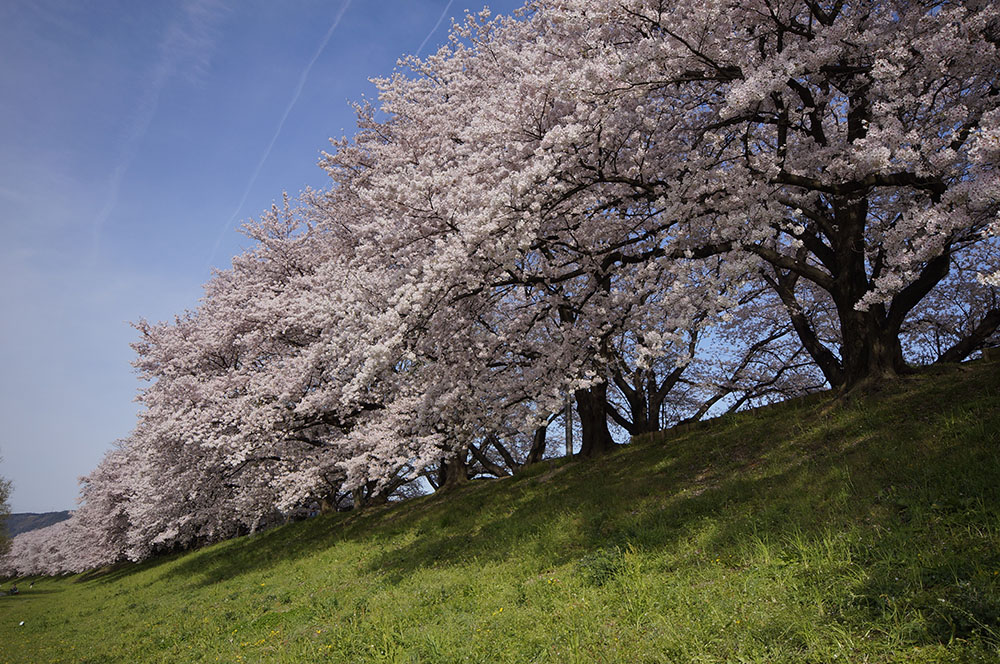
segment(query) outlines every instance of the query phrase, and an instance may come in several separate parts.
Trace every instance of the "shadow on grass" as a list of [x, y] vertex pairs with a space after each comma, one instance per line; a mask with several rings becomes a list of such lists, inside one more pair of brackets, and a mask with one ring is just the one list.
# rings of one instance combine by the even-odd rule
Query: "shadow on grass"
[[112, 583], [129, 578], [164, 565], [168, 564], [177, 559], [192, 553], [183, 551], [159, 554], [148, 559], [137, 563], [129, 562], [123, 562], [79, 574], [73, 579], [73, 583], [83, 583], [96, 582], [104, 584]]
[[32, 589], [30, 590], [24, 590], [12, 595], [6, 592], [0, 593], [0, 601], [8, 601], [6, 600], [14, 601], [39, 595], [56, 594], [63, 591], [57, 590], [47, 590], [43, 589], [37, 590]]

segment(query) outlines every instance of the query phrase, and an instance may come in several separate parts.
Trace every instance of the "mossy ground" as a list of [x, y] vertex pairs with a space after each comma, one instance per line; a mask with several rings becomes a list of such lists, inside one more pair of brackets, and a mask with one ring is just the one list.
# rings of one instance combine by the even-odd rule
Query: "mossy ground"
[[706, 425], [647, 438], [594, 461], [547, 461], [515, 478], [471, 483], [449, 492], [362, 513], [325, 516], [180, 555], [83, 575], [20, 581], [21, 596], [0, 597], [0, 663], [5, 662], [661, 662], [1000, 662], [1000, 364], [976, 363], [921, 372], [891, 387], [843, 400], [822, 396], [722, 418]]

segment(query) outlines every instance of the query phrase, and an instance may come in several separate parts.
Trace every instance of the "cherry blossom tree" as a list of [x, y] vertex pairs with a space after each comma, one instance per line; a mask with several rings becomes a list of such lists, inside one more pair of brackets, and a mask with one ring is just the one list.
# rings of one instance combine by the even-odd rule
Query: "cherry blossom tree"
[[[738, 250], [773, 267], [789, 312], [795, 318], [801, 281], [822, 290], [835, 306], [841, 344], [831, 350], [801, 318], [795, 330], [832, 385], [845, 386], [905, 370], [898, 333], [915, 306], [947, 275], [957, 254], [980, 242], [997, 209], [997, 7], [988, 3], [638, 2], [542, 2], [535, 6], [550, 52], [578, 58], [577, 73], [550, 66], [564, 89], [585, 101], [559, 127], [573, 139], [553, 146], [558, 172], [581, 188], [624, 182], [634, 189], [630, 201], [661, 197], [685, 218], [669, 228], [674, 241], [640, 252], [631, 247], [628, 261], [659, 253], [680, 256], [672, 246], [693, 255]], [[627, 155], [632, 173], [612, 172], [603, 148], [608, 142], [631, 147], [613, 154], [619, 167]]]
[[[542, 420], [560, 410], [565, 392], [574, 393], [583, 427], [582, 454], [598, 453], [614, 445], [607, 428], [606, 399], [610, 336], [629, 319], [645, 315], [664, 316], [660, 306], [643, 308], [626, 289], [642, 281], [661, 282], [664, 273], [654, 270], [643, 277], [611, 271], [617, 261], [603, 256], [619, 234], [629, 235], [652, 214], [633, 201], [628, 212], [602, 202], [602, 192], [593, 192], [566, 211], [556, 205], [544, 213], [533, 198], [535, 188], [545, 188], [544, 173], [529, 163], [548, 127], [555, 126], [566, 104], [546, 99], [546, 89], [522, 77], [519, 49], [532, 34], [520, 35], [526, 23], [482, 18], [457, 28], [455, 45], [423, 61], [408, 60], [415, 76], [400, 74], [379, 82], [385, 121], [376, 121], [376, 108], [360, 107], [362, 131], [350, 141], [339, 142], [325, 160], [338, 196], [350, 191], [392, 224], [376, 222], [364, 235], [395, 263], [410, 266], [407, 280], [393, 293], [394, 320], [405, 321], [409, 333], [392, 337], [400, 348], [404, 338], [429, 340], [438, 346], [420, 361], [423, 367], [432, 354], [436, 370], [449, 371], [466, 363], [461, 356], [473, 347], [489, 381], [476, 384], [503, 385], [517, 394], [528, 385], [534, 394], [524, 396]], [[440, 340], [460, 340], [465, 346], [444, 361]], [[690, 315], [690, 306], [676, 308], [678, 317]], [[481, 336], [475, 342], [467, 335], [470, 329]]]
[[[905, 370], [899, 333], [914, 308], [948, 273], [960, 253], [980, 243], [997, 207], [996, 7], [986, 4], [759, 2], [559, 2], [535, 2], [524, 21], [471, 21], [455, 35], [471, 42], [412, 65], [418, 76], [383, 82], [383, 109], [397, 120], [370, 151], [381, 205], [441, 221], [434, 233], [442, 247], [448, 234], [462, 240], [446, 255], [487, 276], [486, 283], [570, 284], [587, 299], [634, 266], [665, 257], [676, 263], [727, 251], [732, 274], [757, 272], [764, 263], [801, 341], [832, 385], [845, 387]], [[832, 304], [838, 331], [835, 345], [826, 344], [802, 310], [805, 291]], [[508, 269], [530, 253], [526, 272]], [[407, 149], [385, 159], [401, 143]]]
[[[699, 308], [684, 305], [688, 293], [668, 286], [687, 270], [683, 264], [726, 251], [724, 282], [766, 276], [779, 297], [802, 344], [833, 386], [904, 370], [899, 332], [908, 314], [936, 283], [957, 254], [981, 241], [982, 228], [995, 212], [992, 195], [993, 172], [981, 125], [992, 121], [994, 67], [966, 57], [944, 76], [922, 59], [912, 68], [912, 110], [900, 111], [898, 80], [881, 75], [880, 63], [912, 36], [924, 47], [993, 54], [988, 9], [950, 9], [947, 16], [911, 6], [865, 13], [841, 2], [833, 12], [805, 2], [731, 10], [727, 3], [602, 3], [538, 2], [521, 21], [471, 19], [456, 29], [454, 45], [423, 61], [408, 60], [411, 72], [380, 81], [382, 108], [361, 107], [361, 134], [337, 144], [325, 162], [339, 195], [347, 191], [377, 211], [365, 237], [397, 265], [410, 265], [409, 280], [393, 291], [391, 321], [406, 320], [407, 334], [390, 337], [386, 359], [398, 360], [407, 339], [460, 338], [441, 319], [475, 326], [476, 316], [456, 316], [455, 303], [479, 298], [478, 312], [497, 307], [513, 287], [526, 289], [518, 321], [507, 321], [520, 342], [535, 333], [551, 347], [579, 350], [576, 360], [542, 352], [530, 362], [575, 392], [584, 425], [584, 450], [607, 448], [606, 403], [610, 337], [669, 312], [688, 325]], [[938, 110], [947, 98], [965, 108], [954, 137], [944, 140]], [[893, 131], [934, 135], [913, 157]], [[937, 40], [938, 27], [957, 21], [967, 27], [957, 45]], [[419, 360], [421, 366], [447, 367], [439, 348]], [[878, 165], [864, 155], [883, 148], [900, 155]], [[664, 294], [652, 308], [634, 296], [652, 291]], [[767, 72], [786, 60], [798, 78]], [[551, 409], [559, 388], [536, 391]], [[752, 94], [762, 80], [775, 90], [759, 99]], [[935, 97], [924, 89], [937, 79], [945, 86]], [[807, 310], [838, 328], [830, 335]], [[866, 37], [856, 44], [844, 36], [856, 33]], [[927, 215], [939, 219], [927, 233]], [[780, 110], [796, 103], [794, 117]], [[925, 160], [937, 171], [924, 176]]]
[[[306, 352], [318, 337], [323, 316], [305, 315], [306, 300], [324, 250], [334, 243], [313, 241], [313, 231], [286, 206], [284, 210], [276, 209], [246, 230], [259, 243], [253, 250], [234, 259], [233, 269], [215, 275], [198, 310], [170, 324], [137, 324], [143, 338], [134, 346], [139, 356], [136, 365], [151, 384], [140, 398], [146, 407], [131, 444], [143, 464], [157, 472], [158, 490], [144, 492], [132, 502], [133, 518], [146, 532], [138, 540], [157, 544], [202, 542], [250, 530], [279, 517], [280, 512], [310, 501], [338, 503], [341, 476], [328, 458], [345, 426], [336, 412], [319, 411], [308, 403], [321, 389], [317, 375], [302, 369]], [[167, 496], [176, 496], [167, 509], [160, 502]]]
[[67, 540], [66, 536], [69, 526], [67, 520], [52, 525], [20, 534], [12, 539], [10, 550], [3, 559], [2, 573], [8, 576], [55, 575], [69, 571], [65, 563], [65, 552], [60, 544]]

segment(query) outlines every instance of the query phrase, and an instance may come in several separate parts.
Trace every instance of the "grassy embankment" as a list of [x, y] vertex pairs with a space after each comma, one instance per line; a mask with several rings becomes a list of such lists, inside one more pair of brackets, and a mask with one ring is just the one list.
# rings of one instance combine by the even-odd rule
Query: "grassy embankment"
[[1000, 662], [1000, 364], [979, 363], [922, 373], [878, 394], [844, 404], [822, 397], [722, 418], [706, 426], [640, 441], [598, 461], [548, 461], [511, 480], [472, 483], [455, 491], [380, 510], [327, 516], [185, 554], [81, 576], [40, 580], [18, 597], [0, 597], [0, 662], [768, 662]]

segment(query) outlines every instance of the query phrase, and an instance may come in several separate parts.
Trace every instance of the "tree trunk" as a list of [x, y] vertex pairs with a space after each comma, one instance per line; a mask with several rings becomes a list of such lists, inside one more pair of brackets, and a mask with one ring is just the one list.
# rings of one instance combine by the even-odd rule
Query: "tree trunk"
[[629, 434], [636, 436], [656, 432], [660, 430], [660, 416], [661, 404], [654, 403], [655, 395], [649, 392], [649, 385], [641, 394], [641, 408], [633, 412], [633, 430]]
[[438, 477], [439, 490], [447, 489], [468, 481], [468, 470], [466, 461], [467, 449], [462, 451], [440, 462]]
[[842, 350], [844, 371], [844, 389], [850, 389], [863, 383], [878, 382], [892, 379], [907, 372], [908, 368], [904, 360], [897, 330], [888, 326], [883, 316], [878, 316], [880, 307], [873, 307], [869, 312], [841, 311], [841, 320], [843, 340]]
[[600, 383], [588, 389], [575, 391], [575, 395], [582, 433], [581, 449], [578, 455], [584, 457], [592, 457], [601, 455], [616, 447], [608, 428], [607, 417], [607, 383]]
[[524, 465], [534, 464], [539, 462], [543, 459], [546, 449], [547, 442], [546, 438], [547, 432], [547, 426], [543, 425], [535, 430], [531, 446], [525, 461]]
[[[907, 370], [899, 340], [899, 326], [903, 317], [890, 321], [884, 304], [873, 304], [864, 311], [856, 309], [857, 304], [868, 292], [871, 286], [866, 266], [865, 239], [864, 234], [869, 208], [868, 199], [837, 198], [834, 202], [835, 219], [842, 231], [842, 241], [835, 246], [836, 269], [831, 294], [837, 309], [842, 338], [841, 359], [843, 370], [842, 390], [850, 390], [857, 386], [894, 378]], [[862, 103], [857, 112], [863, 118], [867, 108]]]
[[841, 331], [841, 361], [843, 369], [843, 380], [840, 388], [846, 392], [857, 386], [886, 381], [907, 373], [908, 367], [904, 361], [899, 336], [899, 324], [890, 321], [884, 304], [873, 304], [864, 311], [856, 310], [855, 305], [866, 293], [870, 287], [862, 272], [860, 278], [856, 276], [853, 280], [845, 279], [837, 283], [833, 296], [837, 308]]
[[364, 486], [353, 489], [352, 494], [353, 510], [358, 510], [364, 507], [366, 503]]

